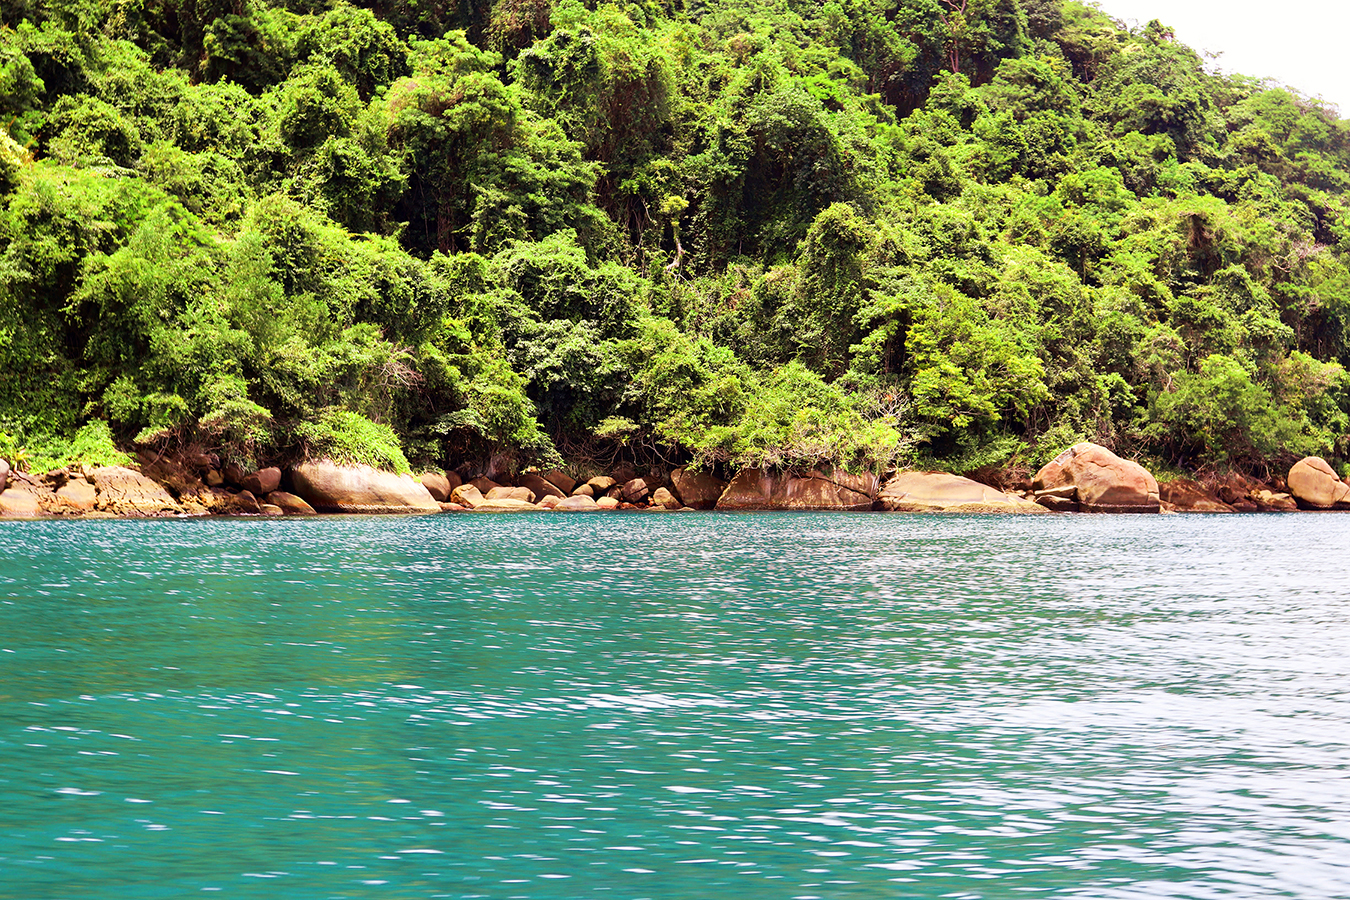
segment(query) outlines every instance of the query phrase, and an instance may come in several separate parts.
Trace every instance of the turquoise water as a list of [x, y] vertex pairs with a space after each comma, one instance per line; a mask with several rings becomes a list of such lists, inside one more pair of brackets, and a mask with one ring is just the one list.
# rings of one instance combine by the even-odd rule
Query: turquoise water
[[231, 897], [738, 900], [794, 898], [1350, 898], [1350, 516], [932, 518], [876, 515], [548, 515], [0, 524], [0, 898], [173, 898], [217, 893]]

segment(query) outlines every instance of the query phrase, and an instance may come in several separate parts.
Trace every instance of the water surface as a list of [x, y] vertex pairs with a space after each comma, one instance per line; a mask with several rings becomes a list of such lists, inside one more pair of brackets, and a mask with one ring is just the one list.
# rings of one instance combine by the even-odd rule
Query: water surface
[[237, 897], [741, 900], [793, 898], [1347, 898], [1350, 887], [1350, 516], [1114, 517], [917, 517], [874, 515], [562, 515], [0, 523], [0, 898], [177, 898], [207, 892]]

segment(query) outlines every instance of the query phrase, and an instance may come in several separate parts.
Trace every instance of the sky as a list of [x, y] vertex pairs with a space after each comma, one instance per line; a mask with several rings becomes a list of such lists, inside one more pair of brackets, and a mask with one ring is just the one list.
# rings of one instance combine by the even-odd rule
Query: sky
[[1096, 5], [1111, 17], [1141, 25], [1155, 18], [1174, 29], [1179, 40], [1198, 51], [1222, 54], [1208, 64], [1228, 72], [1259, 77], [1270, 77], [1308, 96], [1317, 96], [1339, 108], [1341, 118], [1350, 118], [1350, 62], [1345, 49], [1350, 38], [1350, 3], [1324, 0], [1281, 0], [1275, 3], [1246, 0], [1097, 0]]

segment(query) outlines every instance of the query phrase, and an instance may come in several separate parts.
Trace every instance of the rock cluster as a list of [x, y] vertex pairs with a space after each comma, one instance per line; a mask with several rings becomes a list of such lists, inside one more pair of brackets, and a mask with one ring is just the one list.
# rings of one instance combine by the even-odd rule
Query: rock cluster
[[118, 466], [64, 469], [36, 476], [14, 470], [0, 459], [0, 517], [228, 515], [294, 516], [321, 513], [397, 513], [645, 510], [807, 510], [963, 513], [1122, 512], [1261, 512], [1305, 510], [1350, 510], [1350, 486], [1320, 457], [1308, 457], [1295, 464], [1286, 479], [1267, 484], [1237, 473], [1207, 480], [1177, 479], [1160, 485], [1142, 466], [1087, 441], [1068, 448], [1017, 490], [1003, 491], [965, 477], [934, 471], [900, 471], [887, 480], [826, 468], [780, 472], [743, 468], [728, 484], [707, 472], [678, 468], [668, 474], [640, 474], [627, 464], [582, 482], [559, 470], [512, 475], [500, 468], [467, 480], [455, 471], [425, 473], [417, 477], [323, 460], [251, 471], [206, 455], [176, 460], [142, 457], [138, 468]]

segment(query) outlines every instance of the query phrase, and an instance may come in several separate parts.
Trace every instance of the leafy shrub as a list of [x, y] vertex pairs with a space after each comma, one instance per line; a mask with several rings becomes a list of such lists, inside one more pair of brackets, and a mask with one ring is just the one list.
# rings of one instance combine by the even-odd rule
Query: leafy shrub
[[293, 434], [309, 459], [327, 458], [338, 464], [365, 465], [401, 474], [410, 472], [411, 468], [403, 452], [397, 435], [388, 425], [374, 422], [356, 413], [341, 408], [329, 408], [320, 412], [317, 420], [297, 424]]

